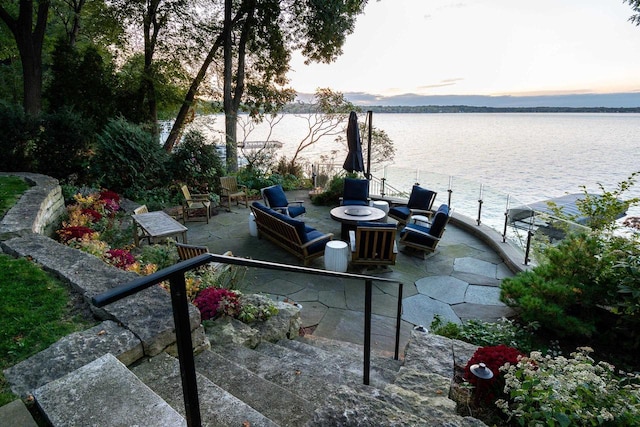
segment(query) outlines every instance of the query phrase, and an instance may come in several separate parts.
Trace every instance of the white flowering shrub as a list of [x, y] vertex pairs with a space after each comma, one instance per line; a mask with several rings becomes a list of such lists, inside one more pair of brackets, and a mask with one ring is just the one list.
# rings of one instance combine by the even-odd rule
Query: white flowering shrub
[[515, 366], [507, 364], [500, 369], [504, 372], [505, 386], [504, 392], [509, 396], [509, 400], [499, 399], [495, 403], [509, 418], [509, 422], [522, 426], [618, 426], [635, 425], [640, 419], [640, 376], [631, 374], [616, 374], [614, 366], [604, 362], [596, 363], [588, 354], [594, 350], [582, 346], [568, 358], [561, 356], [554, 357], [548, 356], [543, 357], [540, 352], [531, 352], [530, 357], [522, 357]]

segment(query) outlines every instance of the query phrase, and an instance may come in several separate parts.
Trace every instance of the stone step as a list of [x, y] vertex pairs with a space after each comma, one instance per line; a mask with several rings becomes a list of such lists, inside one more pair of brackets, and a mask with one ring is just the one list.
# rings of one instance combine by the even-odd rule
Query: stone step
[[[284, 388], [310, 402], [315, 408], [323, 405], [328, 396], [332, 394], [340, 383], [344, 382], [347, 375], [336, 365], [329, 369], [319, 365], [315, 365], [304, 357], [290, 350], [271, 344], [261, 343], [255, 350], [236, 344], [228, 344], [223, 347], [211, 347], [213, 351], [228, 359], [236, 361], [259, 376]], [[279, 347], [278, 352], [274, 351], [270, 354], [265, 348]], [[277, 356], [283, 351], [289, 351], [289, 355], [282, 357]], [[262, 347], [261, 351], [256, 349]]]
[[[312, 334], [299, 337], [295, 340], [332, 353], [339, 353], [344, 356], [358, 360], [363, 360], [364, 349], [364, 345], [317, 336]], [[397, 372], [403, 364], [402, 360], [393, 360], [393, 352], [379, 351], [372, 348], [371, 355], [371, 360], [373, 365], [386, 369]]]
[[[277, 427], [277, 424], [241, 400], [219, 387], [202, 374], [197, 373], [198, 392], [202, 425], [214, 427], [236, 426], [249, 425], [253, 427]], [[160, 354], [131, 368], [132, 372], [180, 414], [185, 416], [183, 395], [179, 363], [177, 359], [165, 353]]]
[[76, 370], [96, 359], [108, 353], [115, 355], [121, 362], [127, 365], [143, 356], [143, 349], [141, 341], [130, 331], [111, 321], [105, 321], [89, 329], [71, 334], [61, 339], [46, 349], [4, 371], [5, 376], [14, 394], [25, 397], [32, 393], [35, 389]]
[[274, 383], [268, 381], [245, 368], [236, 364], [235, 359], [229, 360], [211, 351], [205, 351], [196, 356], [196, 367], [198, 371], [217, 385], [245, 402], [281, 426], [288, 426], [293, 427], [302, 425], [312, 417], [315, 407], [309, 402]]
[[36, 389], [33, 394], [37, 404], [52, 426], [91, 426], [110, 427], [136, 425], [153, 427], [178, 426], [187, 426], [184, 418], [129, 370], [113, 354], [107, 354], [66, 375]]
[[7, 420], [11, 420], [11, 425], [19, 427], [39, 427], [22, 400], [18, 399], [0, 407], [0, 419], [3, 423], [6, 422], [8, 426], [9, 424]]

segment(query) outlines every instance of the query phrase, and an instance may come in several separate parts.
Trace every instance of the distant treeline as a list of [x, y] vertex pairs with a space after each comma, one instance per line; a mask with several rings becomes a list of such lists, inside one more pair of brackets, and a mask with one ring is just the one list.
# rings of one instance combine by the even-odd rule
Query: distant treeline
[[[371, 111], [375, 113], [640, 113], [640, 107], [628, 108], [592, 107], [483, 107], [462, 105], [450, 106], [442, 106], [430, 105], [428, 106], [359, 106], [364, 111]], [[307, 114], [315, 112], [311, 104], [298, 103], [296, 104], [288, 104], [283, 111], [285, 113], [292, 113]]]

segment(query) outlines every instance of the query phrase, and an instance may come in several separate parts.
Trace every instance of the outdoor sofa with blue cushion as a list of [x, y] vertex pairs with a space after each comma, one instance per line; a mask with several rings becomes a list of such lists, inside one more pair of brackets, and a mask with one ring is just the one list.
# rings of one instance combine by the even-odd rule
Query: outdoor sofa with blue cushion
[[396, 220], [401, 228], [402, 227], [410, 222], [412, 215], [424, 215], [429, 216], [432, 214], [431, 210], [437, 193], [414, 184], [408, 202], [406, 206], [400, 206], [392, 207], [389, 211], [388, 216]]
[[258, 202], [252, 202], [251, 209], [254, 215], [258, 231], [258, 238], [264, 237], [301, 259], [306, 266], [310, 260], [324, 255], [325, 246], [327, 242], [331, 241], [333, 237], [333, 233], [323, 233], [307, 225], [302, 221], [290, 217], [274, 210]]
[[348, 206], [369, 206], [369, 181], [365, 179], [345, 178], [344, 182], [343, 193], [341, 200], [341, 205]]
[[351, 264], [358, 265], [376, 266], [387, 265], [395, 265], [396, 257], [398, 250], [396, 240], [396, 234], [397, 230], [395, 224], [390, 224], [378, 222], [358, 222], [355, 230], [349, 230], [350, 245], [352, 256]]
[[280, 212], [293, 218], [306, 213], [306, 209], [303, 205], [304, 202], [298, 200], [289, 202], [281, 185], [278, 184], [261, 189], [262, 196], [266, 206], [272, 209]]
[[450, 217], [449, 206], [443, 203], [435, 213], [432, 219], [430, 227], [417, 224], [408, 224], [400, 233], [400, 244], [422, 251], [422, 255], [427, 252], [434, 252], [443, 234]]

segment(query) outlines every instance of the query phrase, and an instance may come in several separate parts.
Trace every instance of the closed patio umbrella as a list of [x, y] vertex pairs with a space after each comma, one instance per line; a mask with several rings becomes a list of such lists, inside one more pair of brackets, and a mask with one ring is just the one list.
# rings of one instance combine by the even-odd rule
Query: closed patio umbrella
[[347, 129], [348, 155], [342, 167], [349, 172], [364, 172], [364, 167], [360, 134], [358, 124], [357, 115], [353, 110], [350, 114]]

